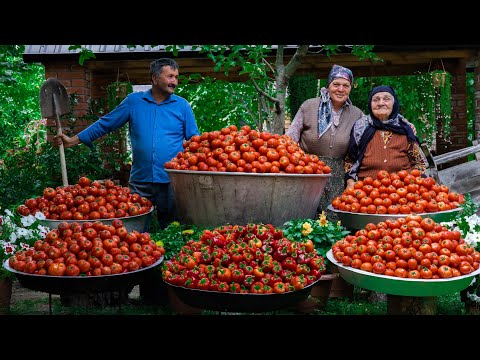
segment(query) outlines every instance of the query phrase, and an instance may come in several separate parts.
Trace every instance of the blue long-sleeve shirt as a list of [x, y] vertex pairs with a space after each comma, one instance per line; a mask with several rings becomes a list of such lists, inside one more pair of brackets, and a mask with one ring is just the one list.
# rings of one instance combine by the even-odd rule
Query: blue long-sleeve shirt
[[183, 150], [183, 140], [189, 140], [191, 136], [200, 134], [191, 108], [186, 99], [173, 94], [159, 104], [154, 100], [150, 89], [146, 91], [131, 93], [113, 110], [100, 118], [90, 126], [78, 134], [79, 139], [86, 145], [92, 149], [93, 141], [121, 127], [128, 121], [132, 150], [132, 166], [130, 174], [130, 181], [142, 182], [169, 183], [169, 178], [164, 169], [165, 162], [169, 161]]

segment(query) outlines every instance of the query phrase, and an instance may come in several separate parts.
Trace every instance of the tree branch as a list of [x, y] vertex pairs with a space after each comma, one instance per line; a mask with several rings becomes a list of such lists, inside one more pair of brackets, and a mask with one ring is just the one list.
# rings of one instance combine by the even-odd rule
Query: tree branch
[[310, 45], [300, 45], [288, 64], [285, 68], [285, 75], [289, 78], [293, 75], [299, 66], [302, 62], [303, 59], [306, 55], [308, 51]]
[[275, 74], [275, 71], [269, 62], [264, 58], [262, 58], [262, 61], [269, 67], [273, 74]]
[[[256, 120], [256, 118], [254, 113], [253, 113], [244, 99], [240, 97], [238, 97], [242, 103], [243, 103], [246, 110], [252, 118], [255, 122]], [[238, 93], [237, 92], [233, 92], [234, 95], [238, 95]]]
[[256, 82], [253, 78], [254, 77], [250, 77], [255, 88], [259, 93], [268, 99], [276, 104], [279, 102], [278, 99], [275, 98], [271, 96], [261, 89], [260, 88]]

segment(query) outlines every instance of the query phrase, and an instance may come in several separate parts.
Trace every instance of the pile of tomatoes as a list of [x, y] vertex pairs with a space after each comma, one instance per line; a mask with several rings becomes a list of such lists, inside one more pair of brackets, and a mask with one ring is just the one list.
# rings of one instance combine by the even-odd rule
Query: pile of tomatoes
[[165, 164], [165, 168], [179, 170], [202, 171], [240, 172], [253, 173], [284, 173], [307, 174], [327, 174], [331, 172], [331, 167], [327, 165], [314, 154], [307, 154], [300, 148], [298, 143], [294, 141], [288, 136], [253, 130], [248, 125], [242, 126], [239, 131], [234, 124], [217, 131], [205, 132], [200, 135], [196, 135], [184, 143], [184, 151], [179, 153], [175, 158]]
[[33, 215], [37, 212], [41, 211], [47, 219], [58, 220], [91, 220], [120, 218], [145, 214], [151, 210], [152, 204], [150, 200], [135, 193], [131, 193], [129, 188], [117, 185], [111, 180], [106, 180], [104, 185], [99, 181], [92, 181], [86, 177], [81, 177], [76, 184], [62, 187], [58, 187], [55, 189], [50, 187], [43, 190], [43, 196], [25, 200], [23, 205], [17, 206], [17, 212], [23, 216]]
[[282, 293], [299, 290], [314, 282], [326, 271], [323, 257], [317, 254], [312, 241], [300, 242], [292, 242], [283, 236], [282, 230], [274, 228], [271, 224], [249, 224], [245, 226], [229, 225], [210, 230], [205, 230], [197, 240], [190, 239], [176, 256], [162, 264], [162, 277], [166, 282], [171, 284], [194, 289], [223, 292], [264, 294], [273, 293]]
[[421, 177], [419, 170], [413, 170], [409, 172], [405, 170], [389, 173], [383, 169], [377, 173], [376, 180], [371, 177], [365, 177], [363, 180], [355, 182], [354, 187], [345, 189], [341, 196], [334, 198], [331, 205], [338, 210], [356, 213], [381, 214], [392, 214], [427, 213], [443, 211], [457, 208], [461, 204], [465, 202], [464, 196], [455, 192], [450, 192], [448, 186], [439, 184], [431, 177]]
[[111, 225], [106, 225], [99, 221], [92, 222], [88, 221], [81, 224], [76, 222], [70, 223], [64, 221], [59, 224], [57, 229], [51, 230], [46, 236], [44, 240], [37, 240], [32, 248], [17, 251], [14, 255], [9, 258], [9, 266], [18, 271], [32, 274], [58, 276], [95, 276], [115, 274], [133, 271], [153, 265], [165, 252], [164, 247], [156, 245], [147, 232], [141, 233], [137, 231], [128, 232], [120, 219], [114, 219]]
[[335, 243], [332, 247], [332, 253], [336, 260], [344, 265], [376, 274], [403, 278], [428, 279], [450, 278], [469, 274], [479, 268], [480, 253], [462, 239], [459, 230], [451, 231], [427, 217], [423, 219], [420, 215], [410, 214], [404, 218], [388, 219], [384, 222], [366, 224], [364, 229], [359, 230], [353, 235], [349, 235]]

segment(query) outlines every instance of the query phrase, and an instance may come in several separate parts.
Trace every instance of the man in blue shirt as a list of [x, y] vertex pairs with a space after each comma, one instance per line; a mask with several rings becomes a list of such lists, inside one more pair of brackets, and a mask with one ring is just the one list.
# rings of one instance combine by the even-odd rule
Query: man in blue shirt
[[164, 168], [164, 164], [183, 150], [183, 141], [200, 134], [191, 108], [187, 100], [174, 94], [178, 82], [179, 70], [178, 64], [172, 59], [162, 58], [151, 62], [150, 67], [150, 73], [152, 88], [148, 91], [131, 93], [114, 109], [74, 137], [69, 137], [63, 134], [56, 136], [58, 142], [63, 141], [64, 147], [68, 148], [83, 143], [91, 148], [95, 140], [121, 127], [128, 122], [132, 149], [132, 167], [130, 172], [129, 187], [133, 193], [137, 193], [150, 199], [157, 209], [157, 214], [161, 229], [165, 227], [174, 220], [176, 211], [174, 194], [169, 182], [169, 177]]

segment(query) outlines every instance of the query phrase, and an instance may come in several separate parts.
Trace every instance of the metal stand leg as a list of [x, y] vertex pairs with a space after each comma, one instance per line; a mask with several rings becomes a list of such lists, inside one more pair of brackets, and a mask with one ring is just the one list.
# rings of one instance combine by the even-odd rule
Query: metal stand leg
[[49, 293], [49, 315], [52, 315], [52, 295], [53, 294]]
[[118, 300], [119, 308], [119, 312], [121, 312], [122, 308], [122, 294], [123, 296], [122, 290], [119, 290], [118, 293]]

